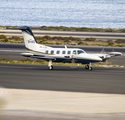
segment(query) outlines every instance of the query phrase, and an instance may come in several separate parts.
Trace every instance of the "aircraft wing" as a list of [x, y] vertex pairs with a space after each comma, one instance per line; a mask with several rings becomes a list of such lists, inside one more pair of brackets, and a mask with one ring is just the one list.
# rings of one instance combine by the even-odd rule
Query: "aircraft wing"
[[121, 56], [123, 54], [120, 52], [110, 52], [109, 55], [113, 57], [116, 56]]
[[56, 60], [56, 58], [52, 57], [43, 56], [35, 55], [32, 53], [21, 53], [20, 55], [27, 57], [35, 58], [39, 59], [48, 60]]
[[97, 56], [98, 56], [103, 59], [108, 59], [112, 57], [119, 56], [123, 55], [122, 54], [121, 52], [111, 52], [107, 54], [93, 54]]

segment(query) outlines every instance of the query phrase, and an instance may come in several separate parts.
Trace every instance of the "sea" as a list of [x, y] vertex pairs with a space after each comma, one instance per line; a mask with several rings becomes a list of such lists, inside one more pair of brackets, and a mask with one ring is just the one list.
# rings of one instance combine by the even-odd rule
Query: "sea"
[[76, 27], [80, 27], [101, 28], [114, 28], [116, 29], [125, 28], [125, 0], [0, 0], [0, 26], [25, 26], [23, 25], [30, 26], [57, 26]]

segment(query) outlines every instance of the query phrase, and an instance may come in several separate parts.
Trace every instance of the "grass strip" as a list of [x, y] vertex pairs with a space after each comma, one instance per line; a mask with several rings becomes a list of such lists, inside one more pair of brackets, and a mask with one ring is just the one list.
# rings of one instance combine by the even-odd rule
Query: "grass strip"
[[[39, 65], [37, 64], [42, 65], [48, 65], [48, 62], [40, 59], [38, 59], [35, 61], [31, 59], [28, 58], [19, 60], [13, 60], [5, 58], [1, 59], [0, 58], [0, 63], [6, 63], [10, 64], [8, 63], [17, 64], [35, 64]], [[92, 66], [99, 67], [116, 67], [125, 68], [125, 66], [113, 65], [112, 65], [110, 61], [107, 65], [103, 62], [100, 62], [96, 64], [92, 64]], [[59, 63], [53, 62], [53, 65], [59, 65], [74, 66], [86, 66], [84, 64], [78, 63]]]

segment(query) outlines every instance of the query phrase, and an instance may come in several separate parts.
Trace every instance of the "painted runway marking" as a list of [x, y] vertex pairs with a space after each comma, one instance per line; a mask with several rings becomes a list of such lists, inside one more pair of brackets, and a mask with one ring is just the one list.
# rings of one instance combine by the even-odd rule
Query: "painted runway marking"
[[0, 94], [7, 94], [8, 92], [4, 90], [0, 90]]

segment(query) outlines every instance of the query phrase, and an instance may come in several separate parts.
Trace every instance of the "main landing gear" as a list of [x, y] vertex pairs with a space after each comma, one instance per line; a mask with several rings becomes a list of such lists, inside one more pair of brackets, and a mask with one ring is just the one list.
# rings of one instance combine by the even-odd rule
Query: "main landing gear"
[[52, 60], [49, 60], [48, 67], [51, 71], [52, 69], [53, 71]]
[[88, 69], [90, 72], [92, 70], [91, 63], [85, 65], [85, 69]]
[[[85, 69], [88, 69], [90, 72], [92, 70], [91, 63], [85, 65]], [[49, 60], [48, 67], [50, 70], [53, 70], [52, 60]]]

